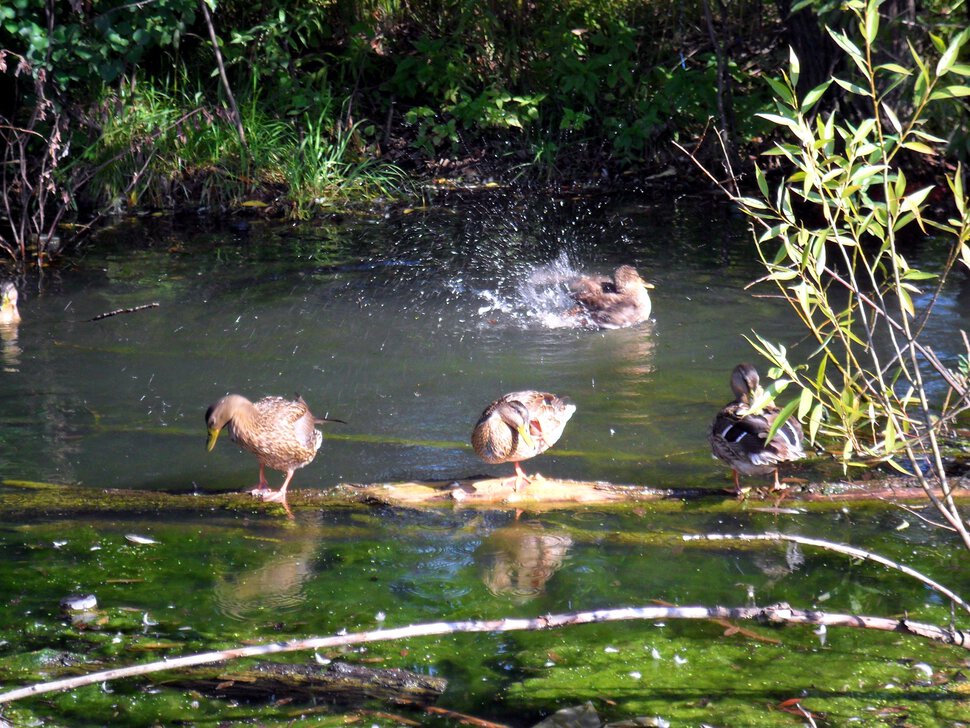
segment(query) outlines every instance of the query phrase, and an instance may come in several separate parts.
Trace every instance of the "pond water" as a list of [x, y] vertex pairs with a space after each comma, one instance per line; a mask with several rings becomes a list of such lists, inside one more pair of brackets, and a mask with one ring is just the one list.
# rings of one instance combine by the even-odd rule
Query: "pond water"
[[[743, 289], [759, 272], [742, 219], [708, 200], [525, 199], [505, 193], [373, 218], [348, 216], [302, 225], [243, 220], [220, 228], [195, 219], [122, 221], [60, 269], [21, 287], [22, 326], [4, 342], [0, 388], [0, 474], [4, 479], [61, 483], [76, 487], [214, 491], [252, 486], [257, 476], [256, 460], [225, 440], [205, 453], [204, 409], [223, 394], [303, 396], [316, 414], [337, 417], [316, 460], [293, 477], [292, 489], [326, 489], [341, 483], [511, 474], [511, 466], [486, 466], [469, 449], [468, 434], [485, 405], [504, 392], [533, 387], [570, 397], [578, 409], [557, 446], [525, 466], [547, 475], [659, 486], [724, 488], [731, 478], [710, 456], [705, 433], [715, 410], [730, 399], [728, 375], [738, 361], [756, 359], [743, 337], [753, 332], [798, 348], [800, 334], [782, 302]], [[197, 516], [0, 523], [0, 677], [6, 685], [27, 679], [48, 648], [79, 655], [103, 650], [122, 662], [234, 645], [244, 639], [277, 639], [439, 620], [516, 616], [666, 601], [734, 605], [780, 601], [841, 611], [916, 615], [945, 624], [949, 610], [933, 594], [903, 578], [835, 556], [783, 548], [684, 547], [676, 535], [687, 532], [775, 529], [857, 543], [917, 565], [957, 590], [970, 586], [961, 555], [942, 533], [899, 510], [835, 508], [809, 514], [659, 504], [630, 511], [583, 508], [539, 514], [344, 508], [299, 516], [292, 523], [201, 513]], [[450, 682], [442, 705], [512, 725], [531, 726], [550, 711], [592, 699], [609, 716], [659, 715], [693, 723], [802, 725], [805, 718], [771, 707], [800, 694], [837, 724], [861, 714], [872, 725], [891, 724], [896, 707], [914, 720], [970, 718], [959, 695], [936, 689], [914, 663], [926, 662], [939, 680], [963, 666], [961, 655], [893, 636], [840, 633], [825, 640], [807, 630], [761, 630], [768, 639], [723, 638], [723, 625], [603, 625], [539, 634], [460, 636], [369, 648], [368, 660], [444, 675]], [[111, 694], [94, 687], [19, 708], [21, 719], [69, 723], [150, 725], [178, 720], [288, 722], [305, 708], [239, 704], [121, 684]], [[574, 271], [606, 272], [631, 262], [655, 285], [653, 321], [638, 327], [606, 332], [548, 326], [562, 302], [545, 282]], [[959, 347], [953, 331], [970, 328], [970, 282], [961, 272], [942, 298], [940, 318], [928, 332], [932, 346], [951, 362]], [[72, 630], [57, 613], [59, 599], [72, 591], [95, 592], [110, 616], [101, 630]], [[929, 242], [911, 251], [911, 264], [938, 271], [944, 253]], [[100, 313], [158, 302], [159, 306], [92, 321]], [[134, 531], [161, 542], [140, 547], [123, 538]], [[445, 719], [411, 712], [409, 720], [446, 725]], [[816, 466], [809, 462], [793, 471], [809, 477]], [[398, 724], [366, 713], [367, 724]]]

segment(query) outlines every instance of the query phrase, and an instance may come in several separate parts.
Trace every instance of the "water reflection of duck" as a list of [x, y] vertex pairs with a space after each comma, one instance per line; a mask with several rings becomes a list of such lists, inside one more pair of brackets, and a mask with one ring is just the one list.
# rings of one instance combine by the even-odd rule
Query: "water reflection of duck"
[[760, 380], [756, 368], [749, 364], [739, 364], [733, 371], [731, 377], [731, 387], [736, 399], [721, 409], [712, 423], [709, 438], [713, 455], [728, 464], [734, 472], [735, 488], [739, 489], [739, 473], [745, 475], [763, 475], [774, 472], [774, 489], [781, 489], [777, 470], [780, 463], [801, 459], [805, 455], [802, 445], [803, 434], [801, 426], [794, 417], [790, 417], [777, 431], [771, 440], [766, 442], [767, 435], [781, 410], [773, 405], [766, 405], [758, 415], [747, 414], [752, 401], [761, 394]]
[[[278, 397], [266, 397], [254, 403], [239, 395], [231, 394], [222, 398], [207, 409], [206, 418], [208, 432], [207, 451], [212, 450], [223, 427], [227, 426], [230, 438], [258, 458], [260, 467], [259, 482], [252, 494], [265, 500], [285, 502], [286, 490], [295, 470], [309, 464], [314, 458], [322, 442], [322, 433], [314, 428], [316, 424], [328, 421], [342, 422], [342, 420], [315, 417], [301, 396], [294, 401]], [[267, 483], [264, 471], [266, 467], [285, 472], [286, 477], [279, 491], [266, 493]]]
[[515, 466], [515, 489], [518, 490], [521, 481], [532, 482], [522, 470], [519, 463], [542, 453], [558, 441], [568, 420], [576, 410], [576, 406], [551, 393], [527, 390], [507, 394], [493, 402], [484, 410], [472, 433], [471, 440], [475, 452], [486, 462], [492, 464], [513, 462]]
[[235, 618], [245, 618], [256, 612], [275, 614], [282, 610], [296, 607], [306, 599], [305, 584], [314, 574], [314, 559], [320, 540], [319, 529], [298, 527], [292, 533], [288, 533], [276, 543], [251, 553], [249, 557], [259, 559], [262, 563], [258, 566], [242, 568], [237, 563], [225, 568], [223, 573], [218, 576], [215, 586], [216, 601], [223, 612]]
[[648, 290], [654, 286], [644, 281], [634, 267], [629, 265], [622, 265], [616, 269], [612, 277], [600, 276], [581, 276], [569, 281], [570, 296], [579, 304], [568, 313], [572, 316], [583, 319], [600, 328], [620, 328], [635, 325], [648, 319], [651, 313], [652, 305]]
[[21, 319], [17, 305], [18, 299], [18, 292], [14, 283], [10, 281], [4, 281], [0, 286], [0, 324], [16, 324], [20, 323]]
[[498, 529], [485, 538], [476, 552], [475, 558], [481, 566], [483, 582], [492, 594], [509, 596], [518, 603], [523, 603], [540, 594], [549, 580], [561, 567], [573, 540], [566, 534], [545, 531], [540, 525], [517, 523]]

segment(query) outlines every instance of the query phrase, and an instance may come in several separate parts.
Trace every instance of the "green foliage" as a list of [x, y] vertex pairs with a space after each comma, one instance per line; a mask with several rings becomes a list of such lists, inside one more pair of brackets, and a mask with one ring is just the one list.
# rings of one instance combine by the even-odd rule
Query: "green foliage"
[[[899, 466], [897, 456], [905, 454], [915, 472], [927, 454], [946, 488], [936, 440], [966, 406], [967, 379], [921, 342], [920, 336], [949, 273], [956, 264], [970, 266], [970, 223], [961, 167], [946, 177], [954, 215], [948, 219], [933, 219], [927, 201], [934, 187], [912, 182], [901, 167], [905, 156], [933, 160], [944, 143], [926, 119], [934, 105], [970, 95], [970, 88], [961, 79], [968, 74], [956, 61], [970, 34], [966, 29], [934, 44], [939, 51], [935, 61], [921, 55], [910, 45], [909, 64], [876, 62], [880, 20], [878, 1], [849, 3], [857, 22], [854, 34], [832, 29], [831, 37], [851, 61], [851, 74], [834, 78], [835, 84], [868, 109], [868, 115], [855, 123], [833, 113], [813, 115], [813, 108], [827, 91], [827, 83], [798, 99], [799, 59], [792, 52], [788, 72], [771, 84], [776, 97], [774, 111], [760, 114], [786, 135], [770, 152], [795, 170], [773, 194], [760, 167], [755, 170], [760, 196], [738, 198], [740, 205], [760, 225], [756, 243], [770, 281], [774, 282], [818, 345], [808, 363], [796, 364], [784, 347], [756, 337], [754, 347], [774, 364], [777, 372], [801, 386], [796, 412], [814, 443], [824, 436], [842, 443], [840, 456], [847, 465], [875, 459]], [[950, 256], [940, 273], [923, 272], [908, 265], [899, 237], [903, 234], [936, 235], [950, 241]], [[953, 392], [940, 412], [928, 401], [926, 378], [933, 375]]]
[[122, 4], [100, 0], [87, 3], [49, 3], [44, 0], [18, 0], [0, 9], [0, 47], [22, 54], [34, 69], [46, 69], [63, 92], [78, 86], [86, 88], [98, 82], [107, 83], [114, 81], [152, 49], [177, 47], [187, 28], [193, 23], [198, 5], [195, 0], [156, 0], [150, 3], [134, 3]]

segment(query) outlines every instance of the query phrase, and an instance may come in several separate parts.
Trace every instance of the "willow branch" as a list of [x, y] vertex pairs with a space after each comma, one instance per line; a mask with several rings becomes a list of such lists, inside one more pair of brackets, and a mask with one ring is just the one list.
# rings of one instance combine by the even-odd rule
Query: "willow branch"
[[533, 619], [508, 619], [425, 623], [403, 627], [326, 637], [316, 637], [202, 653], [121, 668], [107, 670], [76, 677], [41, 683], [0, 693], [0, 703], [7, 703], [49, 692], [62, 691], [123, 678], [242, 658], [412, 638], [460, 633], [534, 631], [583, 624], [620, 621], [645, 620], [649, 621], [679, 619], [694, 620], [728, 619], [735, 620], [755, 620], [765, 624], [819, 625], [871, 629], [906, 634], [970, 650], [970, 631], [960, 630], [901, 619], [794, 609], [785, 603], [766, 607], [635, 607], [541, 616]]
[[901, 572], [917, 580], [948, 598], [970, 614], [970, 605], [954, 592], [912, 568], [871, 552], [856, 547], [829, 541], [773, 532], [767, 532], [759, 534], [689, 534], [682, 536], [685, 541], [705, 540], [710, 541], [787, 541], [818, 548], [847, 555], [867, 561], [871, 561]]

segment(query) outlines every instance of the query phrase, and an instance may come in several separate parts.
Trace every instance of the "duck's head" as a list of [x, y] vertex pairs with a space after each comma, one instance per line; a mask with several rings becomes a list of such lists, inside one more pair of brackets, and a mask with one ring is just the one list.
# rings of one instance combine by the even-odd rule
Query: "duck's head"
[[214, 447], [221, 431], [226, 424], [231, 422], [242, 411], [252, 406], [250, 401], [243, 396], [230, 394], [222, 398], [208, 408], [205, 417], [208, 435], [207, 442], [207, 451], [211, 451]]
[[12, 281], [4, 281], [0, 286], [0, 323], [17, 323], [21, 320], [17, 306], [18, 298], [18, 292], [16, 287]]
[[529, 410], [522, 402], [514, 401], [503, 401], [496, 409], [495, 414], [507, 425], [511, 428], [517, 431], [519, 435], [529, 448], [534, 448], [534, 442], [529, 432], [530, 416]]
[[760, 382], [760, 378], [756, 368], [752, 365], [747, 363], [743, 363], [736, 366], [731, 375], [731, 387], [737, 401], [750, 404], [761, 392]]
[[653, 289], [653, 285], [643, 280], [635, 268], [629, 265], [622, 265], [617, 268], [614, 273], [614, 281], [618, 292], [628, 292], [632, 293], [644, 289]]

